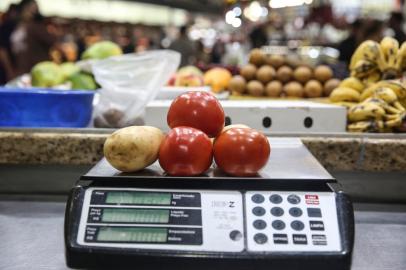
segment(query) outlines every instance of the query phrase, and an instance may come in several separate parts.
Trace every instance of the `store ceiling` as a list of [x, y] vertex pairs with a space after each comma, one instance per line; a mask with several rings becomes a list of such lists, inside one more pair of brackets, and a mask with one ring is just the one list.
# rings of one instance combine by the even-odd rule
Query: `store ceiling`
[[225, 2], [221, 0], [164, 0], [126, 0], [129, 1], [142, 2], [147, 3], [167, 6], [171, 7], [184, 9], [193, 12], [199, 12], [215, 14], [219, 15], [223, 13], [225, 6]]

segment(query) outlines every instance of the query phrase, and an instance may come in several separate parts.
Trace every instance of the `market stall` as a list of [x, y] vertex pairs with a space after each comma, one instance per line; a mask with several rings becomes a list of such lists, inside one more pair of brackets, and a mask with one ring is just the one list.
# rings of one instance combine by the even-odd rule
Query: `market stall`
[[43, 269], [134, 268], [147, 269], [192, 267], [198, 269], [353, 269], [403, 269], [406, 263], [404, 256], [405, 199], [406, 151], [406, 35], [403, 31], [403, 1], [211, 1], [194, 5], [186, 1], [72, 1], [22, 0], [0, 4], [0, 195], [0, 259], [0, 269]]

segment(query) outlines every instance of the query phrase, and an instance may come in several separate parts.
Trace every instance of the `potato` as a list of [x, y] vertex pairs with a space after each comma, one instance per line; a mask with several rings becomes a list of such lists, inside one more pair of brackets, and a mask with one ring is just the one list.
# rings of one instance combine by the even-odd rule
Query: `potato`
[[132, 126], [117, 130], [106, 139], [104, 146], [104, 155], [109, 163], [115, 168], [123, 172], [134, 172], [145, 168], [153, 163], [157, 160], [160, 146], [165, 135], [158, 128], [147, 126]]

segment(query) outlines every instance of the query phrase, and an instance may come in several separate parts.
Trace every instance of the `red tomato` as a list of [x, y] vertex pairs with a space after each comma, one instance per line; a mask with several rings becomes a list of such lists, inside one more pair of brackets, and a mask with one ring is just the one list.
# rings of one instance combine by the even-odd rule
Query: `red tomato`
[[210, 137], [215, 137], [220, 133], [224, 126], [225, 118], [224, 112], [222, 107], [218, 100], [211, 94], [206, 92], [193, 91], [182, 94], [173, 101], [169, 109], [167, 117], [167, 122], [170, 127], [173, 128], [181, 126], [188, 126], [193, 127], [202, 131]]
[[213, 156], [212, 151], [212, 145], [211, 141], [206, 134], [199, 130], [189, 127], [178, 127], [173, 129], [167, 134], [160, 147], [159, 154], [159, 162], [161, 166], [169, 175], [178, 176], [192, 176], [201, 174], [207, 170], [212, 163]]
[[265, 166], [269, 158], [271, 149], [268, 140], [262, 133], [250, 128], [232, 128], [222, 133], [214, 142], [214, 159], [219, 168], [228, 174], [236, 176], [252, 176]]

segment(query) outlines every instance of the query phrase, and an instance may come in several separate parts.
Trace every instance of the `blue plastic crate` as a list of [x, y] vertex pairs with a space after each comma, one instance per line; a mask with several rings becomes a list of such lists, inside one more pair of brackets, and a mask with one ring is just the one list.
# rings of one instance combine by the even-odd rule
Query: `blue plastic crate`
[[38, 88], [20, 89], [22, 88], [10, 88], [0, 87], [0, 126], [7, 127], [85, 127], [89, 124], [92, 115], [93, 105], [94, 91], [62, 90], [58, 90]]

